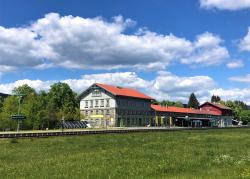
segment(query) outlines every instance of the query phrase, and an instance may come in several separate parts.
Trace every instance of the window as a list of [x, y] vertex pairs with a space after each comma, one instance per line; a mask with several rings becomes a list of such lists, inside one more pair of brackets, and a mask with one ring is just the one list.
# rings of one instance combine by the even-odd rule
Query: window
[[90, 100], [90, 108], [93, 108], [93, 100]]
[[96, 114], [98, 114], [98, 110], [96, 110]]
[[106, 107], [110, 107], [110, 100], [108, 99], [106, 99]]
[[98, 90], [94, 90], [92, 93], [92, 97], [100, 97], [101, 96], [101, 92]]
[[99, 105], [99, 101], [97, 100], [95, 100], [95, 107], [98, 107]]
[[107, 108], [106, 114], [109, 115], [110, 114], [110, 110], [108, 109]]
[[85, 101], [85, 108], [88, 108], [88, 101]]
[[101, 99], [101, 107], [104, 107], [104, 99]]

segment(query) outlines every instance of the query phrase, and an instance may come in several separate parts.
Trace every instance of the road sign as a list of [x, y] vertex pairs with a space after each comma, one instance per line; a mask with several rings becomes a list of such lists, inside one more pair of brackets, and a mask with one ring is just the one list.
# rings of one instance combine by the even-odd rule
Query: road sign
[[21, 120], [26, 119], [26, 116], [24, 115], [11, 115], [11, 119], [16, 120]]

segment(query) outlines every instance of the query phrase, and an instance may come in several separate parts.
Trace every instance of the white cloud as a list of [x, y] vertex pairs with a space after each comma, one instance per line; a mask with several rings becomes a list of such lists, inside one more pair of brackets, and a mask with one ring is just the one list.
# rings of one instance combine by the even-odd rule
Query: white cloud
[[208, 66], [213, 65], [221, 64], [223, 61], [229, 57], [229, 53], [228, 50], [220, 45], [223, 42], [221, 38], [211, 33], [206, 32], [202, 34], [197, 36], [196, 41], [192, 44], [194, 45], [193, 52], [190, 56], [181, 59], [181, 62], [185, 64], [192, 64], [193, 66], [198, 65]]
[[[98, 74], [84, 75], [79, 79], [71, 79], [61, 80], [61, 82], [64, 82], [70, 85], [73, 90], [79, 93], [84, 90], [92, 84], [96, 82], [109, 84], [114, 85], [134, 88], [144, 92], [149, 95], [157, 99], [162, 100], [160, 99], [179, 100], [186, 101], [190, 94], [190, 93], [195, 92], [198, 97], [202, 97], [203, 94], [208, 93], [203, 91], [205, 89], [210, 89], [215, 85], [214, 80], [207, 76], [183, 77], [179, 77], [170, 73], [164, 72], [160, 72], [156, 78], [152, 80], [146, 80], [140, 77], [134, 72], [118, 72], [116, 73], [104, 73]], [[30, 80], [26, 79], [24, 80], [19, 80], [13, 83], [5, 84], [0, 84], [1, 92], [7, 93], [11, 93], [14, 88], [21, 85], [26, 84], [36, 89], [37, 91], [44, 90], [48, 91], [51, 85], [57, 81], [52, 81]]]
[[211, 33], [205, 32], [207, 33], [200, 34], [202, 35], [197, 36], [197, 38], [195, 42], [195, 47], [198, 48], [207, 48], [211, 47], [212, 48], [219, 45], [219, 44], [223, 42], [221, 38], [218, 36], [214, 35]]
[[235, 68], [239, 68], [244, 67], [244, 62], [243, 64], [242, 60], [234, 60], [232, 61], [228, 63], [227, 62], [227, 67], [231, 69]]
[[250, 83], [250, 74], [248, 74], [244, 76], [236, 76], [228, 78], [232, 81], [241, 82], [247, 83]]
[[243, 101], [249, 105], [250, 105], [250, 92], [249, 94], [250, 88], [246, 88], [240, 89], [241, 88], [224, 89], [220, 88], [218, 89], [214, 89], [210, 91], [210, 95], [216, 95], [220, 96], [222, 100], [239, 100]]
[[51, 52], [49, 47], [44, 43], [40, 42], [39, 40], [35, 40], [36, 36], [38, 35], [34, 32], [33, 32], [27, 28], [5, 28], [0, 26], [0, 63], [3, 68], [1, 68], [1, 72], [4, 69], [4, 71], [13, 70], [18, 67], [32, 67], [40, 64], [43, 63], [43, 58], [45, 57], [49, 58], [53, 57], [53, 53]]
[[0, 88], [2, 93], [4, 93], [11, 94], [13, 89], [16, 87], [26, 84], [27, 84], [31, 87], [35, 89], [36, 89], [36, 91], [44, 90], [48, 91], [50, 87], [50, 85], [54, 83], [56, 81], [49, 81], [33, 80], [25, 79], [23, 80], [18, 80], [12, 83], [2, 84], [0, 84]]
[[238, 10], [243, 9], [250, 8], [250, 0], [200, 0], [200, 5], [202, 8], [211, 9], [215, 8], [221, 10]]
[[[146, 80], [140, 77], [134, 72], [119, 72], [115, 73], [102, 73], [98, 74], [84, 75], [79, 79], [71, 79], [61, 80], [61, 82], [67, 83], [75, 92], [80, 93], [87, 88], [92, 84], [96, 82], [103, 83], [120, 86], [133, 88], [137, 89], [154, 98], [158, 100], [179, 100], [185, 103], [187, 103], [190, 94], [194, 92], [201, 103], [209, 100], [213, 94], [221, 96], [223, 100], [241, 100], [246, 102], [250, 105], [250, 89], [245, 88], [241, 89], [235, 88], [231, 89], [227, 89], [217, 88], [215, 81], [211, 77], [207, 76], [197, 76], [185, 77], [177, 76], [171, 73], [167, 72], [159, 72], [155, 79], [150, 80]], [[57, 80], [52, 81], [30, 80], [26, 79], [24, 80], [19, 80], [15, 82], [6, 84], [0, 84], [1, 92], [7, 93], [11, 93], [14, 88], [24, 84], [27, 84], [32, 87], [36, 89], [36, 91], [44, 90], [48, 91], [51, 84], [58, 82]]]
[[193, 42], [184, 38], [178, 37], [172, 34], [164, 35], [140, 28], [137, 32], [130, 34], [126, 34], [127, 27], [128, 28], [136, 23], [130, 19], [125, 19], [121, 16], [114, 17], [112, 21], [107, 21], [100, 17], [94, 18], [86, 18], [70, 16], [61, 16], [56, 13], [50, 13], [27, 26], [11, 28], [0, 27], [0, 59], [1, 65], [9, 66], [12, 70], [17, 68], [28, 67], [39, 69], [49, 68], [58, 66], [66, 68], [91, 69], [103, 69], [134, 68], [148, 70], [156, 70], [163, 69], [172, 62], [179, 62], [187, 64], [218, 65], [229, 56], [226, 48], [221, 46], [222, 40], [217, 36], [207, 32], [197, 36], [197, 40]]
[[246, 36], [242, 39], [240, 40], [239, 47], [241, 51], [250, 51], [250, 27], [248, 27], [248, 32]]
[[172, 100], [177, 100], [186, 101], [191, 93], [195, 92], [198, 97], [201, 97], [206, 93], [204, 89], [212, 89], [215, 85], [215, 83], [213, 79], [207, 76], [182, 77], [174, 75], [170, 73], [159, 73], [159, 74], [156, 78], [153, 83], [153, 87], [149, 88], [149, 91], [156, 97], [161, 99], [168, 98]]

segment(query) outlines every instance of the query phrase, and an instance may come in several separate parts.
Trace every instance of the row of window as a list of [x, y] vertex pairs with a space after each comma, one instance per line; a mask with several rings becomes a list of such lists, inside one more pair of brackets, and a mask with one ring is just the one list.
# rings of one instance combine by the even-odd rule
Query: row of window
[[118, 115], [152, 115], [151, 112], [152, 111], [146, 111], [132, 110], [120, 110], [118, 109], [117, 111]]
[[106, 114], [104, 115], [110, 115], [110, 110], [108, 109], [106, 110], [100, 109], [98, 110], [93, 110], [85, 111], [85, 114], [86, 116], [94, 114], [98, 115], [98, 114], [102, 115]]
[[95, 100], [86, 100], [85, 103], [85, 108], [101, 107], [110, 107], [110, 99], [106, 99], [106, 104], [105, 106], [104, 103], [105, 100], [103, 99], [99, 100], [97, 99]]

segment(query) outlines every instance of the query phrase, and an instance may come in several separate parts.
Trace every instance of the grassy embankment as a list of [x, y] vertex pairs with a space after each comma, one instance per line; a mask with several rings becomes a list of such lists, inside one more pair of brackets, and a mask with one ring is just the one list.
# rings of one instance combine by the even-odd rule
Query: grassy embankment
[[223, 130], [191, 131], [167, 132], [151, 132], [145, 133], [123, 134], [92, 135], [69, 137], [61, 137], [37, 139], [0, 139], [0, 178], [250, 178], [250, 129], [227, 129]]

